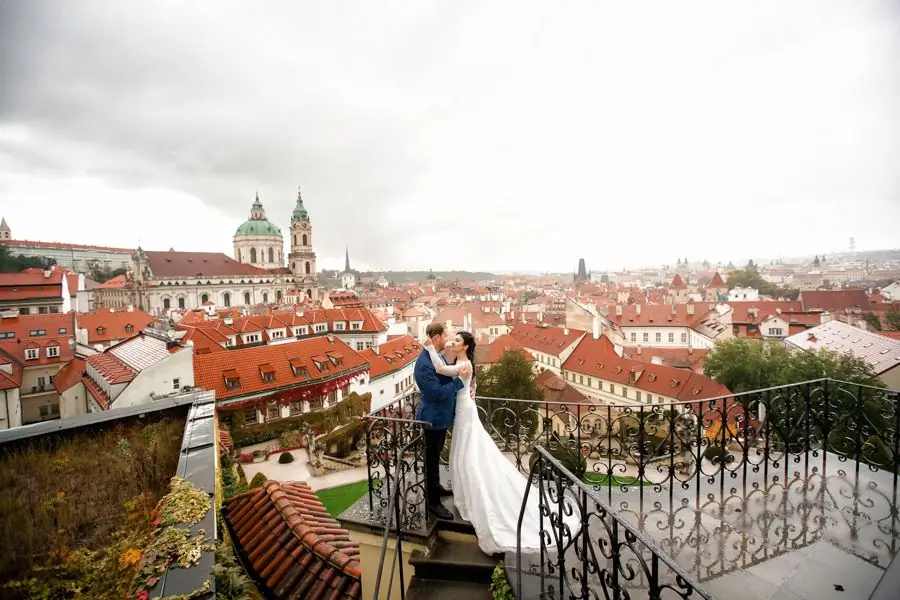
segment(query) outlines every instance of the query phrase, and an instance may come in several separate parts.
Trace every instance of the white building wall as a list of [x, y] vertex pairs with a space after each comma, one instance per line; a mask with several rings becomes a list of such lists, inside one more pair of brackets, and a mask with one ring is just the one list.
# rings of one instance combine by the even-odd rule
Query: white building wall
[[350, 385], [350, 392], [361, 394], [372, 393], [371, 407], [372, 411], [380, 409], [393, 401], [404, 397], [413, 393], [417, 388], [414, 381], [415, 360], [400, 369], [372, 380], [368, 380], [364, 383], [355, 382]]
[[63, 419], [86, 414], [88, 411], [87, 392], [83, 384], [80, 381], [59, 395], [60, 412], [60, 418]]
[[181, 349], [159, 362], [139, 372], [135, 378], [115, 400], [110, 408], [117, 408], [133, 406], [152, 402], [151, 393], [157, 396], [164, 396], [180, 390], [184, 387], [194, 387], [193, 358], [193, 347], [186, 347]]
[[18, 427], [22, 425], [22, 419], [19, 389], [15, 388], [8, 390], [0, 390], [0, 429], [6, 429], [14, 427]]

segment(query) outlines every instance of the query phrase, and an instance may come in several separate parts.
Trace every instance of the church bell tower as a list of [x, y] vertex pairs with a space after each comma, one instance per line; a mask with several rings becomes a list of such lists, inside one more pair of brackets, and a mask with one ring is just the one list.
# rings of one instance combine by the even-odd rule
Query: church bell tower
[[319, 301], [321, 296], [316, 267], [316, 254], [313, 248], [312, 237], [312, 230], [308, 213], [303, 204], [301, 193], [299, 187], [296, 204], [291, 217], [290, 232], [291, 236], [290, 243], [289, 266], [298, 288], [304, 292], [310, 301]]

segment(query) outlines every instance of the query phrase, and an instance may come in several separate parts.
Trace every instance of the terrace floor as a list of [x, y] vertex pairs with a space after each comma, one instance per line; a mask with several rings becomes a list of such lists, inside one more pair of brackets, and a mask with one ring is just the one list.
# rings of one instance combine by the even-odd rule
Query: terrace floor
[[[900, 521], [894, 475], [890, 472], [870, 470], [866, 465], [839, 461], [837, 455], [825, 453], [812, 464], [789, 462], [787, 466], [761, 468], [754, 473], [752, 465], [740, 465], [734, 471], [711, 481], [697, 478], [662, 487], [596, 488], [618, 517], [639, 529], [712, 597], [733, 600], [797, 600], [803, 598], [854, 600], [869, 598], [900, 549]], [[591, 530], [593, 540], [605, 533]]]

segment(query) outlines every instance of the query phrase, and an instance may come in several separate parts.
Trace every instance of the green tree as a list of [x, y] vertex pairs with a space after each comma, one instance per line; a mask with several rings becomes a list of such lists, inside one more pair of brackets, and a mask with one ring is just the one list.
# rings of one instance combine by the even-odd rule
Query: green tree
[[0, 272], [9, 273], [14, 273], [21, 272], [29, 268], [34, 268], [47, 269], [57, 264], [55, 260], [43, 257], [29, 256], [20, 254], [16, 255], [12, 254], [8, 247], [4, 244], [0, 244]]
[[[801, 389], [799, 394], [774, 392], [765, 396], [748, 398], [750, 413], [756, 413], [758, 400], [768, 399], [768, 417], [771, 421], [773, 438], [789, 445], [803, 444], [805, 435], [828, 429], [829, 448], [844, 454], [856, 453], [858, 432], [865, 434], [863, 440], [873, 434], [880, 435], [892, 430], [890, 418], [892, 411], [879, 390], [883, 385], [866, 361], [853, 355], [822, 349], [818, 351], [790, 350], [779, 343], [735, 338], [717, 344], [704, 361], [704, 373], [737, 393], [828, 378], [861, 386], [851, 386], [843, 392], [829, 394], [827, 398], [822, 394], [810, 394], [808, 398]], [[869, 454], [878, 451], [869, 449]]]
[[126, 273], [127, 269], [123, 268], [113, 269], [104, 266], [97, 260], [90, 260], [87, 263], [89, 277], [99, 283], [104, 283], [115, 277]]
[[864, 313], [863, 317], [865, 321], [871, 330], [880, 331], [882, 330], [882, 325], [880, 319], [876, 314], [872, 313]]
[[900, 309], [896, 308], [892, 308], [886, 312], [885, 316], [885, 320], [889, 329], [895, 331], [900, 330]]
[[531, 364], [520, 351], [509, 349], [503, 353], [500, 361], [489, 368], [477, 367], [476, 379], [478, 395], [482, 397], [515, 399], [526, 402], [504, 402], [500, 400], [479, 400], [479, 403], [489, 416], [493, 429], [507, 441], [516, 436], [533, 434], [537, 426], [539, 417], [536, 402], [543, 401], [543, 391], [537, 386]]

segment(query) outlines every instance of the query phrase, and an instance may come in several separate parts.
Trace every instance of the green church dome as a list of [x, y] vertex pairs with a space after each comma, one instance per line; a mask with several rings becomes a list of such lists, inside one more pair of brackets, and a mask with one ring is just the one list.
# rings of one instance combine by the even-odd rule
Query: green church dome
[[251, 218], [239, 226], [235, 232], [235, 236], [268, 236], [282, 238], [281, 230], [266, 219], [265, 211], [257, 193], [255, 200], [251, 208]]
[[266, 219], [251, 219], [246, 221], [237, 228], [234, 236], [272, 236], [282, 238], [282, 233], [279, 228], [274, 225]]

